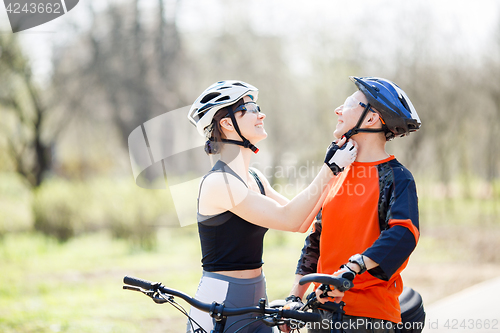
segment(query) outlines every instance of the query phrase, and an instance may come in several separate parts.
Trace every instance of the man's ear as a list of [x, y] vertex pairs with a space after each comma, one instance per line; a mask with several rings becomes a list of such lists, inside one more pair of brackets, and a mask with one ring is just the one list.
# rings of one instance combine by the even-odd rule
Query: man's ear
[[378, 122], [381, 118], [379, 114], [374, 112], [370, 112], [365, 119], [365, 125], [371, 127], [377, 124]]
[[233, 131], [234, 129], [232, 122], [233, 121], [229, 118], [222, 118], [220, 121], [220, 123], [221, 127], [229, 131]]

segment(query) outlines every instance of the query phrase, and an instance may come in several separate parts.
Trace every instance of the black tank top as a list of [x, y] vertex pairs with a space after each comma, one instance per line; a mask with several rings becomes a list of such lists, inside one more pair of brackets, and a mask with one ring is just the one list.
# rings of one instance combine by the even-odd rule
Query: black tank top
[[[264, 236], [268, 229], [251, 223], [229, 211], [223, 213], [209, 216], [197, 214], [199, 234], [200, 238], [202, 254], [202, 265], [204, 270], [209, 272], [218, 271], [241, 270], [254, 269], [262, 266], [263, 240]], [[214, 166], [212, 170], [203, 178], [202, 183], [209, 174], [215, 172], [225, 172], [233, 175], [244, 183], [246, 183], [226, 164], [219, 160]], [[253, 170], [249, 170], [250, 174], [254, 177], [259, 187], [261, 194], [265, 195], [264, 187], [256, 174]]]

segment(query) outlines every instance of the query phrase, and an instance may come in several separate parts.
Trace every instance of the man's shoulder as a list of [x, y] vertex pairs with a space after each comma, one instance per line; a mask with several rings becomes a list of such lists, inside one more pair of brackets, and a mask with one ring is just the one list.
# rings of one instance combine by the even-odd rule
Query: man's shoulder
[[393, 176], [395, 181], [397, 181], [402, 182], [400, 181], [414, 182], [414, 179], [412, 173], [400, 162], [395, 158], [394, 158], [380, 165], [379, 166], [380, 169], [384, 169], [387, 171], [385, 172], [390, 172]]

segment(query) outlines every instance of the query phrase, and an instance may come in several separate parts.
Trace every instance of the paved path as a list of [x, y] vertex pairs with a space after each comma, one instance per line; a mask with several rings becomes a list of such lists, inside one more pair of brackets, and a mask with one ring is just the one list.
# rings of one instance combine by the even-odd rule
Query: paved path
[[479, 284], [426, 306], [425, 308], [427, 315], [424, 332], [429, 333], [453, 333], [457, 332], [500, 333], [500, 277]]

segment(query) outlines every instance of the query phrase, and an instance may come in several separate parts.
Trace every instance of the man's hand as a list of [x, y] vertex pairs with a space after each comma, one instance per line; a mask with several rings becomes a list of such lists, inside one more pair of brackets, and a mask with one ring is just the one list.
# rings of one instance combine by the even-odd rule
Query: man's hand
[[[336, 289], [332, 286], [321, 285], [321, 286], [317, 288], [315, 292], [318, 301], [323, 304], [329, 301], [332, 301], [336, 303], [340, 303], [345, 293]], [[340, 277], [353, 281], [357, 273], [352, 269], [346, 265], [342, 265], [342, 266], [339, 270], [332, 274], [333, 276]]]
[[[301, 299], [297, 296], [291, 295], [285, 299], [286, 301], [285, 306], [284, 304], [283, 309], [290, 310], [300, 310], [303, 308], [304, 304], [303, 304]], [[290, 328], [289, 325], [285, 324], [286, 325], [280, 325], [279, 327], [280, 331], [285, 332], [290, 332]]]
[[327, 302], [332, 301], [336, 303], [340, 303], [344, 295], [344, 292], [342, 292], [336, 289], [331, 290], [329, 286], [328, 289], [331, 291], [327, 291], [326, 296], [324, 296], [325, 289], [324, 285], [322, 285], [315, 290], [317, 301], [323, 304]]

